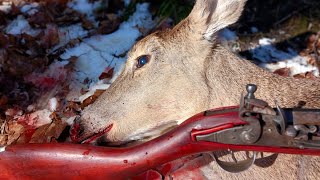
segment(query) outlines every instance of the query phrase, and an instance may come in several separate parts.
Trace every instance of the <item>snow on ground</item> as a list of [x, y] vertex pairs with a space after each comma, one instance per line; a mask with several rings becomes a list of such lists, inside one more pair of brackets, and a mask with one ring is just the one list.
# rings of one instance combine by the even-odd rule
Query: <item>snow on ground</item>
[[[125, 62], [126, 58], [123, 54], [126, 54], [128, 50], [132, 47], [138, 38], [142, 35], [138, 28], [150, 29], [155, 26], [151, 13], [148, 10], [149, 5], [146, 3], [137, 5], [136, 11], [127, 21], [122, 23], [117, 31], [111, 34], [105, 35], [98, 35], [84, 39], [83, 39], [82, 43], [73, 48], [67, 49], [65, 53], [61, 55], [61, 58], [67, 60], [73, 57], [79, 57], [75, 65], [75, 72], [73, 75], [73, 79], [71, 89], [74, 91], [69, 94], [68, 99], [79, 100], [78, 96], [81, 88], [92, 88], [89, 94], [83, 96], [87, 97], [93, 94], [95, 89], [103, 88], [104, 89], [109, 87], [98, 79], [102, 72], [103, 72], [109, 67], [115, 67], [115, 75], [113, 81], [118, 76]], [[88, 85], [82, 84], [86, 80], [90, 81]], [[84, 100], [85, 98], [80, 97], [80, 100]]]
[[0, 11], [2, 11], [6, 13], [10, 12], [11, 11], [11, 7], [12, 3], [10, 2], [2, 2], [2, 5], [0, 5]]
[[234, 52], [236, 52], [240, 51], [240, 47], [238, 42], [237, 40], [239, 39], [235, 31], [230, 30], [229, 28], [226, 28], [220, 31], [218, 36], [218, 40], [223, 46], [227, 47]]
[[52, 52], [64, 46], [70, 42], [72, 40], [77, 39], [81, 39], [87, 36], [88, 35], [88, 31], [84, 29], [80, 23], [76, 24], [74, 24], [69, 26], [61, 27], [58, 28], [59, 38], [59, 44], [52, 48], [51, 51]]
[[285, 68], [289, 68], [290, 70], [291, 76], [298, 74], [309, 72], [312, 72], [315, 76], [319, 76], [319, 72], [318, 68], [308, 63], [308, 57], [304, 56], [300, 56], [297, 52], [290, 48], [287, 49], [287, 52], [276, 49], [276, 48], [271, 44], [275, 42], [275, 39], [263, 38], [259, 40], [259, 46], [251, 49], [250, 51], [252, 54], [254, 59], [258, 60], [260, 61], [259, 66], [273, 72], [278, 69]]
[[27, 4], [21, 7], [20, 11], [25, 14], [32, 15], [38, 12], [38, 9], [37, 9], [39, 6], [39, 4], [35, 2], [29, 4]]
[[50, 117], [52, 113], [51, 111], [47, 109], [42, 109], [44, 110], [39, 110], [34, 112], [30, 114], [25, 114], [21, 116], [17, 116], [16, 118], [18, 122], [22, 122], [25, 123], [30, 126], [35, 127], [39, 127], [43, 125], [50, 124], [52, 121], [51, 117]]
[[7, 34], [18, 35], [24, 33], [28, 34], [29, 35], [34, 36], [34, 37], [40, 33], [40, 31], [38, 30], [33, 29], [30, 25], [28, 21], [23, 17], [25, 16], [20, 15], [8, 25], [5, 31], [6, 31]]
[[24, 79], [26, 82], [30, 82], [36, 86], [42, 89], [50, 89], [55, 87], [55, 86], [58, 82], [62, 82], [68, 79], [68, 72], [64, 67], [70, 62], [66, 61], [54, 61], [44, 72], [40, 73], [34, 72], [24, 77]]
[[92, 3], [91, 3], [87, 0], [74, 0], [68, 3], [68, 7], [69, 7], [74, 10], [78, 11], [78, 12], [86, 15], [88, 19], [94, 21], [94, 19], [95, 19], [93, 15], [95, 10], [101, 5], [101, 1], [96, 1]]
[[[86, 29], [85, 31], [80, 23], [62, 27], [58, 27], [59, 39], [59, 44], [52, 48], [49, 53], [53, 52], [69, 43], [72, 39], [82, 39], [82, 42], [75, 47], [65, 50], [65, 53], [60, 58], [67, 61], [57, 62], [53, 63], [46, 72], [41, 75], [37, 74], [32, 74], [25, 79], [29, 81], [38, 80], [31, 77], [40, 76], [46, 76], [48, 75], [54, 79], [60, 74], [55, 71], [57, 68], [57, 63], [63, 65], [72, 57], [79, 57], [75, 65], [75, 72], [72, 74], [71, 91], [68, 97], [69, 100], [83, 100], [90, 96], [98, 89], [106, 89], [110, 86], [103, 81], [99, 81], [98, 77], [109, 67], [115, 67], [115, 75], [111, 82], [118, 76], [125, 62], [126, 58], [125, 56], [128, 51], [142, 34], [139, 30], [140, 28], [145, 30], [153, 28], [156, 23], [152, 20], [152, 16], [148, 9], [150, 4], [145, 3], [141, 4], [137, 4], [136, 11], [127, 21], [122, 23], [117, 31], [111, 34], [105, 35], [98, 35], [86, 38], [89, 33]], [[40, 31], [40, 30], [32, 28], [26, 19], [21, 15], [20, 15], [8, 25], [6, 29], [6, 34], [19, 35], [25, 33], [35, 37]], [[100, 6], [102, 2], [98, 1], [91, 3], [87, 0], [73, 0], [67, 5], [71, 8], [83, 14], [87, 15], [89, 19], [94, 20], [94, 10]], [[21, 11], [28, 14], [37, 11], [38, 3], [32, 3], [21, 6]], [[89, 93], [79, 98], [81, 89], [92, 89]], [[84, 80], [88, 80], [89, 84], [84, 84]], [[131, 1], [127, 1], [124, 3], [128, 3]]]
[[[300, 56], [297, 52], [290, 48], [288, 48], [286, 52], [278, 49], [273, 45], [276, 41], [276, 39], [264, 38], [260, 38], [257, 46], [253, 46], [249, 51], [252, 55], [253, 60], [258, 61], [259, 66], [273, 72], [279, 69], [284, 68], [290, 68], [290, 76], [292, 76], [308, 72], [312, 72], [315, 76], [319, 77], [319, 72], [318, 68], [308, 63], [308, 56]], [[225, 42], [235, 42], [238, 38], [236, 33], [226, 28], [226, 29], [222, 30], [219, 35], [221, 40], [223, 44], [228, 44]], [[233, 47], [232, 47], [233, 50], [238, 49]], [[254, 31], [258, 30], [253, 27]]]
[[226, 28], [222, 30], [219, 34], [221, 40], [224, 41], [234, 41], [238, 39], [237, 34], [236, 36], [236, 32], [229, 30], [231, 29]]
[[[52, 120], [50, 115], [59, 108], [59, 102], [58, 98], [54, 97], [58, 88], [54, 87], [69, 80], [70, 90], [67, 100], [83, 101], [94, 94], [96, 90], [107, 89], [112, 81], [119, 75], [126, 60], [126, 54], [131, 47], [135, 44], [137, 40], [143, 34], [138, 30], [143, 29], [144, 31], [152, 29], [155, 25], [151, 14], [148, 9], [149, 3], [137, 4], [136, 11], [127, 21], [122, 23], [116, 31], [107, 35], [96, 35], [89, 37], [89, 31], [85, 30], [81, 23], [64, 26], [56, 26], [48, 25], [44, 32], [51, 30], [58, 31], [59, 39], [59, 43], [48, 51], [48, 55], [63, 48], [64, 52], [60, 57], [60, 60], [56, 60], [43, 72], [34, 72], [24, 77], [25, 82], [30, 82], [42, 89], [52, 89], [47, 94], [40, 98], [42, 103], [30, 106], [28, 113], [15, 113], [15, 111], [10, 114], [15, 120], [26, 123], [31, 126], [38, 127], [44, 124], [49, 124]], [[38, 35], [43, 29], [32, 28], [25, 16], [33, 15], [38, 11], [39, 3], [27, 3], [20, 7], [22, 14], [17, 16], [17, 18], [12, 20], [5, 29], [5, 33], [19, 36], [24, 33], [28, 34], [34, 37]], [[95, 21], [94, 11], [100, 6], [103, 1], [96, 1], [92, 3], [88, 0], [74, 0], [67, 4], [72, 9], [84, 14], [88, 20], [92, 21], [96, 26], [99, 22]], [[114, 66], [114, 75], [112, 80], [106, 81], [98, 79], [100, 75], [108, 70]], [[0, 5], [0, 10], [7, 12], [11, 12], [11, 4], [4, 4]], [[71, 41], [79, 38], [81, 43], [77, 44], [72, 44], [72, 48], [64, 49]], [[68, 64], [72, 64], [76, 56], [77, 59], [72, 72], [67, 67]], [[81, 90], [89, 90], [87, 94], [82, 95]], [[126, 0], [124, 4], [128, 5], [130, 1]], [[74, 117], [69, 118], [70, 122]]]

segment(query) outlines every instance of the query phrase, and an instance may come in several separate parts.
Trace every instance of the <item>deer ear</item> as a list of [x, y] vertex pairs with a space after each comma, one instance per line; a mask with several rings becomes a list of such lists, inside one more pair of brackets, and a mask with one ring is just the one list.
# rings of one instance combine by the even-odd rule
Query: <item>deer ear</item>
[[212, 40], [217, 32], [222, 29], [231, 24], [235, 23], [239, 18], [243, 10], [246, 0], [197, 0], [195, 4], [193, 9], [188, 17], [189, 23], [190, 28], [195, 32], [199, 32], [208, 40]]

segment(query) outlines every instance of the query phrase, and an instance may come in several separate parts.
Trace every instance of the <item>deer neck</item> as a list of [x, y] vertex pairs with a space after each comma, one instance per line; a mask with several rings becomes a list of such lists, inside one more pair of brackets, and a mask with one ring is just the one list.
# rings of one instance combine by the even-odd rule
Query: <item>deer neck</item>
[[210, 100], [209, 107], [215, 107], [235, 105], [239, 104], [241, 93], [244, 93], [246, 84], [255, 84], [259, 87], [256, 93], [256, 97], [260, 98], [268, 102], [270, 106], [274, 106], [276, 101], [283, 107], [300, 107], [300, 103], [305, 104], [303, 107], [314, 108], [320, 108], [320, 80], [312, 80], [304, 79], [300, 80], [289, 77], [282, 77], [269, 72], [259, 67], [247, 60], [242, 59], [236, 55], [222, 47], [218, 46], [212, 50], [212, 55], [206, 59], [205, 66], [205, 70]]

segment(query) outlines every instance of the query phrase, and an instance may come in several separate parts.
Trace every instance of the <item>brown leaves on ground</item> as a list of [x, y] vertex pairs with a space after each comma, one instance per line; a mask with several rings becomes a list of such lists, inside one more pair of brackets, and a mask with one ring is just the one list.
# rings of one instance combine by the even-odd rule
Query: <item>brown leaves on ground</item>
[[[40, 142], [52, 142], [53, 139], [57, 139], [66, 125], [64, 121], [69, 118], [78, 115], [81, 109], [92, 103], [101, 95], [103, 91], [98, 91], [86, 99], [83, 103], [73, 102], [66, 102], [65, 98], [69, 91], [69, 79], [73, 70], [74, 65], [77, 60], [76, 56], [69, 59], [69, 64], [62, 66], [51, 66], [56, 62], [67, 47], [72, 47], [81, 42], [81, 39], [71, 39], [60, 47], [60, 43], [66, 41], [64, 40], [59, 28], [80, 23], [85, 30], [88, 30], [88, 36], [99, 34], [108, 34], [114, 32], [119, 26], [121, 22], [121, 18], [117, 14], [120, 9], [124, 7], [122, 2], [116, 0], [104, 1], [101, 6], [94, 13], [95, 23], [84, 14], [82, 14], [68, 7], [67, 3], [72, 0], [60, 0], [56, 1], [44, 0], [30, 0], [26, 1], [14, 0], [9, 0], [11, 3], [11, 11], [7, 12], [0, 11], [0, 64], [1, 68], [0, 81], [0, 127], [3, 127], [0, 136], [0, 145], [6, 145], [14, 143]], [[52, 97], [58, 99], [57, 103], [59, 108], [53, 112], [54, 115], [52, 123], [47, 124], [35, 129], [19, 123], [33, 123], [34, 118], [29, 118], [37, 115], [41, 110], [50, 108], [48, 103]], [[7, 26], [20, 16], [27, 21], [32, 29], [38, 30], [36, 35], [30, 35], [25, 33], [14, 35], [6, 33]], [[20, 8], [27, 4], [31, 5], [34, 1], [38, 3], [35, 13], [22, 12]], [[101, 74], [100, 80], [109, 81], [113, 75], [113, 68]], [[59, 117], [63, 115], [63, 120]], [[25, 119], [26, 122], [19, 121]]]
[[81, 103], [81, 108], [84, 108], [94, 103], [98, 98], [100, 96], [103, 94], [104, 90], [99, 90], [95, 91], [94, 95], [91, 96], [84, 100], [82, 104]]
[[17, 122], [10, 121], [6, 122], [6, 121], [2, 123], [0, 131], [0, 146], [3, 146], [12, 144], [16, 142], [17, 142], [20, 137], [25, 131], [25, 129], [23, 125], [17, 123]]
[[281, 76], [288, 77], [290, 76], [290, 68], [281, 68], [279, 69], [278, 69], [272, 73], [277, 74]]
[[49, 24], [45, 27], [47, 28], [41, 33], [43, 33], [41, 39], [40, 43], [45, 49], [49, 49], [49, 48], [53, 47], [59, 43], [60, 39], [59, 40], [59, 35], [58, 26], [54, 24]]
[[308, 39], [307, 40], [307, 48], [300, 53], [300, 55], [309, 57], [308, 58], [308, 63], [314, 66], [318, 67], [318, 68], [320, 72], [320, 30], [318, 33], [310, 35]]
[[[307, 72], [305, 73], [304, 73], [293, 75], [294, 78], [299, 79], [312, 79], [314, 80], [318, 78], [311, 72]], [[277, 74], [284, 77], [289, 77], [291, 72], [290, 68], [280, 68], [273, 72], [275, 74]]]
[[311, 79], [316, 80], [317, 78], [314, 74], [310, 72], [305, 72], [307, 73], [303, 73], [292, 76], [297, 79]]
[[120, 25], [120, 21], [119, 17], [114, 14], [107, 14], [105, 18], [105, 20], [101, 21], [100, 20], [98, 31], [97, 29], [97, 34], [109, 34], [113, 32], [118, 29], [119, 25]]
[[[320, 72], [320, 30], [317, 34], [313, 34], [309, 36], [307, 40], [306, 45], [307, 48], [300, 52], [300, 56], [307, 57], [308, 59], [308, 64], [318, 67], [318, 68]], [[318, 78], [311, 72], [307, 72], [305, 73], [304, 73], [293, 75], [294, 78], [301, 79], [312, 79], [314, 80]], [[281, 76], [288, 77], [291, 75], [291, 71], [290, 68], [282, 68], [275, 70], [273, 73]]]
[[28, 142], [31, 143], [46, 143], [57, 142], [57, 140], [63, 131], [66, 127], [67, 126], [66, 122], [64, 122], [60, 120], [55, 120], [53, 123], [44, 125], [38, 128], [37, 129], [32, 136], [30, 141]]
[[111, 68], [109, 67], [103, 72], [102, 73], [99, 77], [99, 80], [110, 80], [113, 76], [114, 72], [114, 68]]
[[[102, 95], [105, 90], [96, 90], [92, 96], [90, 96], [83, 101], [80, 106], [81, 106], [82, 109], [90, 105], [91, 104], [93, 104], [98, 98], [98, 97]], [[113, 68], [110, 67], [106, 68], [104, 72], [103, 71], [99, 77], [99, 80], [102, 80], [106, 82], [111, 82], [109, 81], [113, 78], [114, 72], [114, 68]], [[84, 93], [86, 93], [85, 91]]]
[[2, 123], [0, 134], [0, 146], [4, 146], [13, 144], [34, 143], [44, 143], [57, 142], [57, 140], [67, 125], [66, 123], [60, 120], [55, 120], [55, 121], [49, 124], [44, 125], [36, 129], [30, 127], [28, 128], [23, 125], [13, 121]]

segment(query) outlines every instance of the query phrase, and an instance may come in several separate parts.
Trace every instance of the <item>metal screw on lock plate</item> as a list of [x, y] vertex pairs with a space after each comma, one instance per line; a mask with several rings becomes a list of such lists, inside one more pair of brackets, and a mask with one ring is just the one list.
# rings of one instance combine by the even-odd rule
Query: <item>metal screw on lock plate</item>
[[250, 100], [255, 99], [255, 95], [254, 94], [257, 90], [257, 86], [254, 84], [247, 84], [246, 87], [247, 94], [244, 99], [245, 99], [245, 108], [248, 109], [250, 108]]
[[257, 139], [255, 135], [249, 131], [246, 131], [242, 132], [242, 133], [240, 137], [243, 142], [251, 144], [252, 143], [256, 142]]
[[247, 86], [246, 84], [247, 95], [244, 97], [247, 99], [255, 99], [255, 95], [254, 94], [257, 90], [257, 86], [253, 84], [248, 84]]

